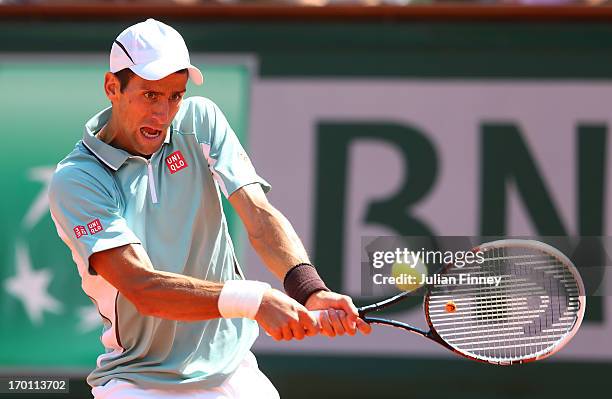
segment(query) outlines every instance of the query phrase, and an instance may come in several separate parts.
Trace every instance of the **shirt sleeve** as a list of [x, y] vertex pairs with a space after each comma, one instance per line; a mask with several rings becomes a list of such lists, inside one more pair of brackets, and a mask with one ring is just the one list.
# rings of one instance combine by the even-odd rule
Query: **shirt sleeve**
[[141, 242], [128, 226], [120, 211], [119, 202], [110, 190], [101, 182], [88, 173], [74, 168], [67, 167], [61, 170], [56, 171], [49, 189], [49, 201], [51, 214], [59, 235], [73, 253], [73, 257], [78, 257], [83, 265], [89, 265], [89, 257], [94, 253], [129, 244], [140, 244]]
[[202, 103], [205, 109], [200, 115], [202, 129], [197, 136], [214, 178], [217, 182], [225, 196], [229, 197], [232, 193], [241, 187], [249, 184], [258, 183], [262, 186], [264, 192], [268, 192], [271, 188], [270, 184], [257, 174], [251, 161], [235, 133], [230, 126], [225, 116], [216, 104], [209, 100]]

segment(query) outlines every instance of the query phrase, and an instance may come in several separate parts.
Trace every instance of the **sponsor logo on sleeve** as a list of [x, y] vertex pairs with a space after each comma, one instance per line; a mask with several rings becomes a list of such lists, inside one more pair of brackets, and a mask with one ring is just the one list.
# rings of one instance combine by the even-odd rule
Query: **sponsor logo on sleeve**
[[93, 235], [103, 230], [103, 228], [99, 219], [95, 219], [87, 224], [88, 229], [90, 234]]
[[88, 234], [87, 231], [84, 226], [80, 225], [78, 225], [74, 227], [73, 230], [77, 239], [81, 238], [83, 235], [87, 235]]
[[238, 153], [238, 157], [242, 164], [242, 167], [247, 168], [247, 170], [253, 170], [253, 168], [254, 168], [250, 159], [246, 153], [247, 152], [241, 151]]
[[184, 157], [180, 151], [176, 151], [166, 157], [165, 162], [171, 174], [173, 174], [187, 167], [188, 165]]

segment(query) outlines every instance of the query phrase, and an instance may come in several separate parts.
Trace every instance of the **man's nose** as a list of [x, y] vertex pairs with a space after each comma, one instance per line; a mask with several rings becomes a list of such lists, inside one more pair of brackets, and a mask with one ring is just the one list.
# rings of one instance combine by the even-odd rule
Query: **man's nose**
[[154, 106], [152, 115], [155, 121], [156, 122], [162, 125], [166, 125], [168, 121], [170, 107], [167, 101], [157, 101]]

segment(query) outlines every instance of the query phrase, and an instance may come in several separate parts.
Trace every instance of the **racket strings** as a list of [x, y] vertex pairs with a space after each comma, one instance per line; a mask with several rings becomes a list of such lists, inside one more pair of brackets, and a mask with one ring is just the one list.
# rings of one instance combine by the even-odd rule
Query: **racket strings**
[[[459, 278], [460, 273], [483, 278], [502, 277], [498, 285], [486, 283], [481, 280], [460, 284], [437, 285], [431, 290], [428, 302], [428, 313], [432, 326], [441, 338], [458, 351], [483, 360], [501, 362], [529, 358], [548, 351], [570, 331], [576, 320], [579, 307], [579, 288], [569, 268], [558, 259], [547, 253], [533, 249], [503, 247], [487, 250], [484, 263], [466, 268], [452, 267], [446, 271], [445, 276]], [[445, 312], [445, 304], [452, 302], [456, 305], [456, 312]]]

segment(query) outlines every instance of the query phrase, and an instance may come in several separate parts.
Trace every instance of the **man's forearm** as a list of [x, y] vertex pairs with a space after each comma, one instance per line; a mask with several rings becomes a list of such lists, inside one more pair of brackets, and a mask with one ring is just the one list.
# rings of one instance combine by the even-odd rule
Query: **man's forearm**
[[161, 318], [185, 321], [191, 321], [212, 319], [221, 317], [218, 308], [218, 299], [223, 287], [222, 283], [211, 282], [177, 274], [160, 271], [152, 271], [138, 288], [126, 296], [134, 303], [140, 313]]
[[249, 234], [249, 239], [252, 245], [267, 267], [282, 281], [287, 271], [297, 264], [310, 262], [305, 249], [295, 230], [285, 216], [279, 211], [270, 205], [265, 209], [260, 210], [259, 221], [261, 227], [253, 233]]
[[90, 267], [99, 275], [116, 288], [129, 300], [134, 304], [140, 313], [157, 317], [184, 321], [210, 319], [220, 317], [218, 306], [218, 299], [224, 284], [202, 280], [187, 276], [173, 273], [155, 270], [144, 248], [139, 244], [129, 244], [92, 254], [89, 260]]
[[328, 290], [315, 269], [310, 263], [308, 256], [301, 241], [290, 223], [284, 215], [269, 203], [260, 186], [256, 184], [251, 184], [236, 190], [228, 199], [242, 220], [247, 230], [250, 242], [266, 266], [282, 281], [286, 293], [303, 305], [313, 293], [322, 290]]

